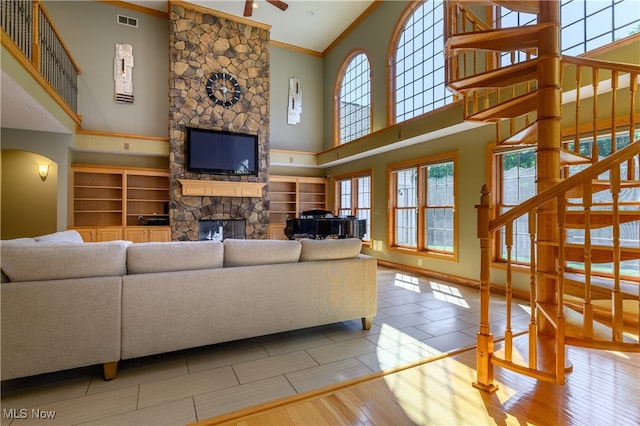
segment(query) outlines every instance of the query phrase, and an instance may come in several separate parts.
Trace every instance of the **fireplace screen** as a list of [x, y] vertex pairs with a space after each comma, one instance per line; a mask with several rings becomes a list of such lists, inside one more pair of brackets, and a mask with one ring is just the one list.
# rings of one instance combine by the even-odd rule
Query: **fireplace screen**
[[215, 220], [199, 220], [199, 240], [209, 240], [222, 241], [227, 238], [242, 239], [246, 238], [246, 227], [244, 219], [219, 219]]

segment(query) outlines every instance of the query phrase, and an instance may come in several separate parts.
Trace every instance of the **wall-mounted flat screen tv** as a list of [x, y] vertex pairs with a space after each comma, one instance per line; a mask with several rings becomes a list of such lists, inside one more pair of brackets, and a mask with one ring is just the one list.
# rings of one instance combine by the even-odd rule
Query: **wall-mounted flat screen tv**
[[258, 175], [258, 137], [255, 135], [186, 127], [186, 169], [193, 172], [219, 174], [248, 175]]

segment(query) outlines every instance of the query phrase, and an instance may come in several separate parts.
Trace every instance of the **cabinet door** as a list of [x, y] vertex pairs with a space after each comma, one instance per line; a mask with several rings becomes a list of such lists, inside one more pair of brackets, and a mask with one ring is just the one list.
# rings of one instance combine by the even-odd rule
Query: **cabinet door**
[[95, 242], [96, 234], [96, 230], [93, 228], [70, 228], [68, 229], [73, 229], [77, 231], [80, 235], [82, 238], [84, 242]]
[[278, 223], [273, 223], [275, 224], [270, 224], [268, 227], [269, 235], [269, 239], [283, 240], [287, 240], [288, 239], [285, 234], [285, 230], [286, 224]]
[[150, 227], [148, 230], [148, 242], [166, 242], [171, 241], [171, 231], [170, 227]]
[[140, 243], [147, 241], [146, 227], [126, 227], [124, 230], [124, 239], [136, 243]]
[[124, 227], [124, 238], [125, 240], [137, 243], [148, 242], [164, 242], [171, 241], [171, 231], [170, 227], [148, 226], [142, 226], [138, 227]]
[[100, 242], [101, 241], [106, 241], [123, 240], [123, 232], [121, 227], [113, 228], [96, 228], [96, 241]]

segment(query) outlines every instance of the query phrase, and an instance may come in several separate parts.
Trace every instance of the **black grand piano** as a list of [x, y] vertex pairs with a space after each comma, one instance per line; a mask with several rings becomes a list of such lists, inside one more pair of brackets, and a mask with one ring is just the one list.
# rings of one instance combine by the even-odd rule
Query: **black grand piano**
[[357, 218], [353, 216], [339, 217], [334, 217], [331, 212], [325, 210], [315, 209], [302, 212], [300, 218], [286, 219], [285, 235], [291, 240], [301, 238], [319, 239], [334, 238], [363, 238], [366, 231], [366, 220]]

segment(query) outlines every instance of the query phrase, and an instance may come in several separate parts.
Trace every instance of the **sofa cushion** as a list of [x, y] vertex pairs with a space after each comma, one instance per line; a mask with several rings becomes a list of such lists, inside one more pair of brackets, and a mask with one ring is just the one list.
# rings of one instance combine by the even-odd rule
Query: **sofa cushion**
[[298, 262], [300, 256], [301, 246], [298, 241], [291, 240], [254, 240], [232, 239], [226, 239], [223, 241], [224, 247], [224, 267], [259, 265], [285, 263]]
[[20, 238], [5, 240], [0, 241], [0, 246], [17, 245], [31, 244], [35, 244], [36, 243], [35, 239], [26, 237], [24, 238]]
[[336, 260], [338, 259], [353, 258], [359, 255], [361, 250], [362, 244], [361, 240], [357, 238], [349, 238], [347, 239], [328, 239], [322, 240], [304, 239], [300, 239], [301, 247], [300, 261]]
[[223, 264], [223, 243], [216, 241], [188, 241], [176, 242], [166, 242], [134, 243], [127, 248], [127, 268], [129, 274], [137, 274], [159, 272], [170, 272], [174, 271], [221, 268]]
[[63, 231], [36, 237], [33, 239], [37, 242], [42, 243], [63, 243], [67, 242], [80, 243], [84, 242], [81, 236], [78, 231], [74, 230], [69, 230], [67, 231]]
[[118, 241], [116, 242], [77, 243], [28, 244], [20, 245], [2, 245], [1, 252], [2, 270], [11, 282], [65, 279], [122, 275], [126, 274], [126, 249], [130, 242]]

